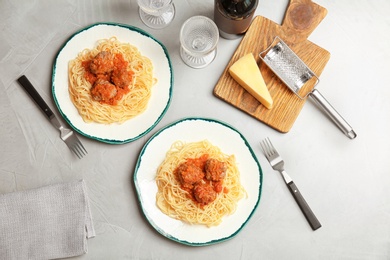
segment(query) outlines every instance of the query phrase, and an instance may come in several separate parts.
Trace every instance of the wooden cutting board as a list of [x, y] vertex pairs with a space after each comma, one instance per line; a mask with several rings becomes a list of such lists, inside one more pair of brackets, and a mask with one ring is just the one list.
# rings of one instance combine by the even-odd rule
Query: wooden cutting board
[[[330, 57], [330, 53], [324, 49], [309, 41], [307, 38], [314, 30], [327, 14], [327, 10], [309, 0], [291, 0], [285, 14], [282, 25], [280, 25], [262, 16], [256, 16], [253, 20], [249, 28], [223, 72], [214, 89], [214, 95], [245, 112], [273, 128], [283, 133], [289, 132], [305, 103], [306, 99], [302, 100], [293, 93], [260, 59], [259, 53], [269, 47], [277, 35], [298, 55], [309, 68], [319, 77], [326, 65]], [[251, 52], [254, 54], [266, 84], [274, 101], [273, 109], [269, 110], [259, 102], [244, 89], [232, 78], [228, 72], [229, 67], [237, 60], [244, 55]], [[309, 88], [313, 89], [315, 85], [314, 83]]]

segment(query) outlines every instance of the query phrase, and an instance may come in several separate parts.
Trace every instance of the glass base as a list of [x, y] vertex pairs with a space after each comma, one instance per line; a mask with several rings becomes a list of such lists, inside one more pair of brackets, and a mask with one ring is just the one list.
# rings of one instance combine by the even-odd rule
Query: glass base
[[217, 50], [216, 49], [210, 53], [204, 56], [198, 57], [193, 56], [188, 53], [181, 47], [180, 50], [180, 55], [185, 64], [189, 66], [190, 67], [198, 69], [203, 68], [207, 66], [215, 59], [217, 52]]
[[170, 6], [165, 12], [158, 16], [151, 15], [145, 12], [140, 8], [139, 7], [139, 12], [140, 18], [145, 25], [153, 29], [161, 29], [167, 26], [174, 19], [175, 13], [175, 9], [174, 4], [171, 4]]

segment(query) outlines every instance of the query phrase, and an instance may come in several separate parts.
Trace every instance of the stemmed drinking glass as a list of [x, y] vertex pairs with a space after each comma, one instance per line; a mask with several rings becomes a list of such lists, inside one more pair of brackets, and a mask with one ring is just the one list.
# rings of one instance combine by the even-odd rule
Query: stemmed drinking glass
[[171, 0], [137, 0], [139, 8], [139, 13], [140, 17], [144, 24], [151, 28], [156, 29], [160, 29], [166, 27], [173, 19], [175, 15], [175, 9], [174, 5]]
[[189, 66], [193, 68], [203, 68], [210, 64], [214, 59], [216, 55], [217, 49], [217, 45], [219, 37], [219, 33], [218, 28], [214, 22], [214, 21], [207, 17], [203, 16], [193, 16], [184, 22], [181, 28], [180, 35], [180, 44], [181, 42], [180, 54], [183, 61]]

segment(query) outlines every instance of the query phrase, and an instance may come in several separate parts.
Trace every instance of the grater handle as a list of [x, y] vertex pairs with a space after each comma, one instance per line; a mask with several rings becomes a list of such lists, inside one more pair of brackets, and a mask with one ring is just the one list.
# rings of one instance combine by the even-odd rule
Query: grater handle
[[323, 96], [318, 90], [314, 89], [313, 90], [309, 95], [324, 111], [343, 132], [345, 135], [351, 139], [353, 139], [357, 137], [357, 135], [352, 128], [346, 121], [332, 106]]

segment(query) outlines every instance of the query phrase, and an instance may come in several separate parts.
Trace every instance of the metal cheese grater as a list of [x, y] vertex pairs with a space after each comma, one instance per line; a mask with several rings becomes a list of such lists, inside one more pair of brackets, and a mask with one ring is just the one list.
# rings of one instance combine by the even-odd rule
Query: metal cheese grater
[[314, 87], [319, 83], [319, 79], [315, 74], [279, 37], [275, 37], [273, 43], [265, 50], [259, 54], [260, 57], [264, 62], [285, 84], [292, 91], [300, 98], [304, 99], [309, 96], [317, 103], [343, 132], [346, 135], [351, 139], [355, 139], [357, 135], [349, 124], [345, 120], [330, 104], [321, 94], [318, 90], [311, 88], [312, 84], [305, 84], [308, 83], [314, 83]]

